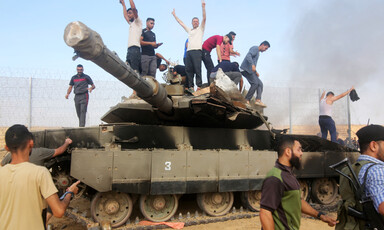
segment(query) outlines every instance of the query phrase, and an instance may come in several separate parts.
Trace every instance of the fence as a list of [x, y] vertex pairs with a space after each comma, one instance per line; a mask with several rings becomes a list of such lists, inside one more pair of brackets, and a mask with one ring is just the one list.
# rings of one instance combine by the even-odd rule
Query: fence
[[[14, 77], [0, 77], [0, 127], [8, 127], [13, 124], [24, 124], [30, 128], [39, 127], [78, 127], [78, 121], [73, 100], [74, 94], [72, 93], [69, 99], [65, 99], [65, 95], [68, 87], [69, 79], [36, 78]], [[318, 110], [320, 93], [319, 89], [313, 88], [293, 88], [264, 86], [263, 101], [268, 107], [263, 111], [275, 128], [290, 128], [292, 133], [316, 134], [319, 132], [318, 121]], [[120, 101], [122, 96], [129, 96], [132, 92], [132, 90], [117, 80], [103, 81], [94, 79], [96, 88], [90, 95], [86, 124], [86, 126], [94, 126], [101, 123], [100, 117], [108, 111], [110, 107], [116, 104]], [[333, 105], [333, 118], [338, 126], [338, 130], [345, 138], [347, 133], [348, 115], [347, 97], [342, 99]]]

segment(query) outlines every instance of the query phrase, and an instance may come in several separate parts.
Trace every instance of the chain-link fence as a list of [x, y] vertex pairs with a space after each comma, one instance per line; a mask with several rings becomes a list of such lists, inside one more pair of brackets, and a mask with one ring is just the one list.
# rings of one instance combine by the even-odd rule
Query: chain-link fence
[[[42, 78], [34, 77], [27, 78], [23, 77], [0, 77], [0, 127], [8, 127], [16, 123], [25, 125], [32, 129], [35, 127], [78, 127], [78, 122], [73, 99], [75, 94], [71, 93], [69, 100], [64, 98], [68, 88], [69, 79]], [[319, 98], [321, 93], [319, 89], [315, 88], [293, 88], [264, 86], [263, 101], [268, 106], [264, 111], [264, 113], [275, 128], [290, 128], [291, 133], [311, 134], [316, 135], [320, 130], [318, 124]], [[120, 101], [122, 96], [130, 97], [132, 90], [117, 80], [113, 79], [108, 81], [96, 79], [94, 81], [96, 88], [90, 95], [86, 122], [86, 126], [94, 126], [103, 122], [99, 119], [108, 111], [110, 107], [115, 105]], [[348, 114], [347, 97], [333, 104], [333, 118], [337, 125], [338, 130], [342, 138], [346, 138], [348, 129]]]

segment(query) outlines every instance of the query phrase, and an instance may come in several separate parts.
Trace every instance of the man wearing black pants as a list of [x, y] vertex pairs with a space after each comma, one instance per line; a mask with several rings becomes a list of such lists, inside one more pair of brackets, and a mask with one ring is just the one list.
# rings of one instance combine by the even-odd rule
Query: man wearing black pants
[[199, 19], [195, 17], [192, 19], [192, 23], [193, 27], [192, 29], [188, 27], [177, 17], [175, 13], [175, 8], [172, 13], [178, 23], [183, 27], [188, 34], [188, 43], [186, 59], [186, 72], [188, 80], [188, 87], [190, 92], [194, 92], [194, 76], [196, 73], [196, 79], [197, 91], [202, 85], [201, 67], [202, 55], [202, 41], [205, 28], [206, 18], [205, 4], [204, 0], [202, 0], [202, 4], [203, 18], [201, 25], [199, 27]]
[[[78, 74], [73, 76], [70, 81], [66, 96], [65, 97], [67, 100], [71, 92], [73, 87], [74, 87], [75, 98], [74, 98], [77, 115], [79, 119], [79, 127], [85, 127], [86, 115], [89, 96], [88, 94], [88, 90], [90, 94], [95, 88], [95, 86], [91, 78], [83, 73], [83, 66], [79, 64], [78, 66], [77, 64], [77, 72]], [[87, 85], [91, 85], [90, 89]]]

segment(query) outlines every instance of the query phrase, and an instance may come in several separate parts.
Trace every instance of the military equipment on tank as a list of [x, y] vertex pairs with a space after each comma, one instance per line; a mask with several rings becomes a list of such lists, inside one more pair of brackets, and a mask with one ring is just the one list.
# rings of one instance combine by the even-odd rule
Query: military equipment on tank
[[[64, 41], [75, 50], [77, 56], [92, 61], [116, 78], [137, 92], [139, 99], [126, 99], [112, 108], [101, 119], [108, 124], [102, 124], [97, 127], [75, 128], [67, 128], [38, 132], [34, 133], [36, 146], [54, 147], [68, 136], [73, 139], [71, 155], [62, 161], [56, 159], [53, 163], [57, 169], [55, 180], [62, 181], [65, 176], [62, 171], [70, 170], [70, 176], [79, 180], [98, 192], [92, 199], [91, 214], [96, 221], [108, 220], [116, 227], [124, 224], [130, 217], [134, 201], [137, 196], [141, 212], [150, 221], [165, 221], [171, 218], [177, 210], [180, 194], [196, 194], [197, 203], [204, 212], [213, 216], [225, 215], [231, 208], [234, 200], [234, 192], [238, 192], [244, 206], [254, 211], [259, 209], [260, 190], [264, 176], [273, 166], [277, 157], [275, 150], [275, 136], [287, 135], [280, 131], [271, 129], [262, 108], [246, 106], [244, 99], [223, 74], [207, 89], [208, 93], [196, 96], [182, 94], [183, 86], [176, 84], [164, 87], [151, 77], [142, 78], [104, 45], [100, 35], [80, 22], [72, 22], [65, 28]], [[301, 143], [305, 152], [303, 156], [303, 170], [296, 172], [302, 184], [302, 194], [304, 198], [308, 197], [312, 186], [312, 199], [324, 204], [332, 202], [337, 194], [336, 174], [326, 167], [346, 157], [353, 159], [359, 154], [352, 150], [314, 136], [294, 135]], [[264, 124], [268, 128], [263, 130], [255, 129]]]

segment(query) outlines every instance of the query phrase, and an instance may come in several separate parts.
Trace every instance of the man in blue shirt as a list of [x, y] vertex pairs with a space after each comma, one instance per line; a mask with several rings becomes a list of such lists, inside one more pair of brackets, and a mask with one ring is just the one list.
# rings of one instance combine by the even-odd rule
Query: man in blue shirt
[[384, 148], [384, 127], [379, 125], [370, 125], [360, 129], [356, 134], [359, 139], [360, 150], [361, 154], [357, 161], [371, 161], [364, 165], [363, 165], [358, 175], [358, 178], [361, 184], [363, 183], [364, 179], [364, 175], [367, 169], [370, 165], [375, 164], [374, 166], [370, 167], [367, 174], [365, 190], [365, 194], [373, 200], [374, 206], [378, 213], [384, 216]]
[[263, 41], [259, 46], [255, 46], [251, 47], [249, 51], [245, 57], [240, 67], [243, 71], [241, 72], [246, 79], [247, 79], [250, 84], [250, 88], [245, 98], [247, 100], [248, 104], [255, 92], [256, 91], [257, 93], [256, 100], [255, 104], [261, 106], [266, 107], [264, 103], [261, 102], [261, 97], [263, 89], [263, 84], [259, 77], [259, 73], [256, 71], [256, 67], [260, 52], [265, 52], [270, 46], [269, 42], [267, 41]]

